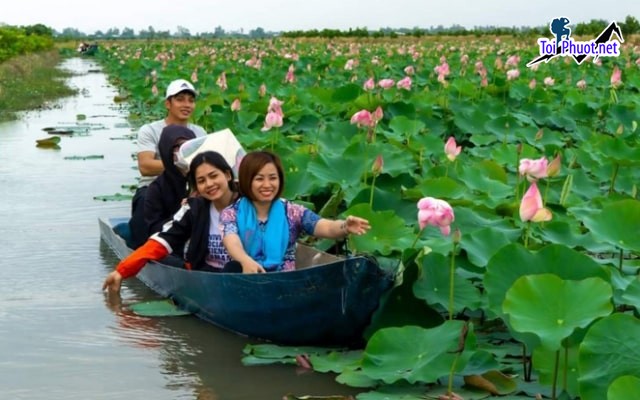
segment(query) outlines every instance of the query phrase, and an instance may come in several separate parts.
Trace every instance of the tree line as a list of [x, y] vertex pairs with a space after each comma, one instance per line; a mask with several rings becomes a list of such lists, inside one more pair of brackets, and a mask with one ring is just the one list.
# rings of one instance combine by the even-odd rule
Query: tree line
[[[478, 26], [470, 29], [459, 25], [454, 25], [447, 27], [442, 25], [426, 28], [381, 28], [377, 30], [370, 30], [365, 27], [351, 28], [347, 30], [327, 29], [298, 30], [279, 32], [266, 31], [260, 27], [245, 32], [241, 29], [236, 31], [227, 31], [220, 26], [216, 26], [212, 31], [208, 32], [191, 33], [189, 29], [183, 26], [178, 26], [174, 32], [167, 30], [156, 30], [153, 26], [137, 31], [128, 27], [121, 29], [114, 27], [105, 31], [99, 30], [92, 33], [86, 33], [71, 27], [66, 28], [59, 32], [40, 24], [29, 27], [16, 27], [0, 26], [0, 29], [14, 30], [14, 34], [7, 34], [8, 38], [17, 36], [16, 30], [23, 30], [22, 34], [27, 36], [35, 34], [44, 37], [52, 37], [59, 40], [94, 40], [117, 39], [169, 39], [173, 38], [188, 39], [194, 39], [249, 38], [254, 39], [279, 37], [298, 38], [394, 38], [404, 36], [422, 37], [427, 36], [466, 36], [471, 35], [482, 36], [486, 35], [537, 36], [550, 36], [549, 26], [523, 27]], [[602, 31], [610, 22], [602, 19], [594, 19], [588, 22], [581, 22], [571, 25], [573, 35], [579, 36], [594, 37]], [[619, 24], [624, 35], [640, 34], [640, 24], [634, 16], [629, 15]], [[0, 35], [0, 44], [2, 44], [2, 38], [6, 35]]]
[[45, 25], [39, 24], [34, 25], [17, 27], [15, 26], [0, 26], [0, 62], [2, 62], [16, 56], [33, 52], [52, 49], [54, 47], [53, 30]]

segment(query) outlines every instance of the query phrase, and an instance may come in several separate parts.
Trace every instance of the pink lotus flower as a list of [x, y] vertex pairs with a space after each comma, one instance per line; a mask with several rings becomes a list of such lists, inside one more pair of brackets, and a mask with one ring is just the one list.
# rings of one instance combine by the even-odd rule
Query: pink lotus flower
[[386, 79], [382, 79], [378, 82], [378, 86], [379, 86], [384, 89], [388, 89], [394, 86], [395, 83], [393, 79], [388, 79], [388, 78]]
[[520, 73], [518, 69], [510, 69], [512, 70], [508, 70], [506, 74], [507, 78], [507, 80], [513, 80], [517, 79], [520, 75]]
[[283, 124], [283, 117], [282, 115], [272, 111], [270, 113], [269, 111], [265, 117], [264, 127], [260, 130], [263, 131], [267, 131], [271, 129], [273, 127], [281, 127]]
[[587, 85], [586, 81], [584, 79], [577, 81], [576, 86], [577, 88], [582, 90], [586, 89]]
[[351, 118], [350, 123], [355, 124], [359, 127], [365, 126], [366, 127], [370, 127], [375, 125], [372, 115], [368, 110], [363, 110], [356, 112]]
[[519, 171], [520, 175], [527, 176], [527, 179], [534, 180], [547, 177], [548, 161], [546, 157], [542, 157], [542, 158], [534, 160], [525, 158], [520, 160]]
[[267, 110], [268, 114], [272, 112], [277, 114], [281, 116], [281, 117], [284, 116], [281, 106], [285, 103], [284, 102], [279, 100], [275, 97], [272, 96], [269, 103]]
[[456, 157], [460, 154], [461, 150], [461, 146], [457, 146], [457, 144], [454, 137], [450, 136], [447, 141], [444, 147], [444, 151], [447, 157], [451, 162], [455, 161]]
[[469, 61], [469, 57], [468, 54], [464, 54], [460, 57], [460, 61], [462, 65], [467, 65]]
[[344, 69], [347, 70], [352, 70], [356, 65], [357, 67], [357, 63], [355, 60], [351, 59], [350, 59], [345, 63]]
[[241, 110], [241, 104], [240, 100], [236, 98], [232, 103], [230, 107], [231, 111], [236, 112], [240, 110]]
[[411, 65], [410, 65], [404, 68], [404, 70], [405, 74], [410, 75], [414, 75], [415, 73], [415, 68]]
[[543, 81], [544, 85], [549, 86], [553, 86], [555, 84], [555, 80], [553, 78], [549, 77], [545, 77]]
[[194, 69], [194, 70], [191, 75], [191, 82], [194, 83], [198, 82], [198, 76], [197, 69]]
[[615, 66], [610, 79], [611, 85], [615, 88], [617, 88], [623, 83], [621, 79], [622, 71], [617, 67], [619, 66]]
[[223, 91], [227, 90], [228, 86], [227, 85], [226, 76], [225, 72], [222, 72], [218, 78], [216, 82], [216, 83], [220, 88]]
[[418, 220], [420, 229], [424, 229], [428, 225], [440, 227], [439, 228], [442, 234], [446, 236], [450, 234], [450, 224], [455, 220], [453, 209], [446, 201], [430, 197], [424, 197], [417, 202], [418, 214]]
[[537, 186], [536, 182], [533, 182], [521, 200], [519, 211], [520, 217], [523, 222], [530, 221], [537, 222], [548, 221], [552, 219], [551, 211], [543, 207], [543, 203], [542, 198]]
[[537, 84], [536, 80], [534, 79], [532, 79], [529, 83], [528, 85], [531, 90], [534, 90], [536, 88]]
[[513, 56], [509, 56], [505, 64], [505, 67], [517, 67], [519, 62], [520, 62], [520, 57], [516, 55], [511, 55]]
[[261, 84], [259, 88], [258, 93], [260, 97], [264, 97], [266, 95], [266, 91], [267, 89], [265, 83]]
[[153, 82], [155, 83], [157, 80], [157, 72], [155, 69], [151, 71], [150, 75], [152, 79]]
[[292, 63], [289, 67], [285, 77], [285, 82], [288, 83], [293, 83], [295, 82], [294, 67]]
[[384, 114], [382, 109], [381, 106], [378, 106], [375, 111], [371, 114], [371, 117], [374, 123], [375, 124], [383, 118]]
[[152, 94], [155, 98], [155, 96], [158, 96], [159, 91], [155, 83], [152, 85], [151, 92], [152, 90]]
[[363, 89], [366, 91], [370, 91], [374, 89], [375, 87], [375, 83], [373, 78], [369, 78], [363, 85]]
[[410, 77], [406, 77], [397, 82], [396, 87], [399, 89], [407, 90], [407, 91], [411, 90], [412, 81]]

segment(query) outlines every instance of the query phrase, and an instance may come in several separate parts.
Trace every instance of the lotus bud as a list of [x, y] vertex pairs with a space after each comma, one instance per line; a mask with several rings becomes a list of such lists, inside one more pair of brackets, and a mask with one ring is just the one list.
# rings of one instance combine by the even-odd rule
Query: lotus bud
[[547, 176], [550, 177], [554, 177], [558, 175], [560, 171], [561, 167], [561, 156], [559, 153], [547, 166]]
[[372, 166], [372, 173], [376, 176], [380, 175], [382, 173], [384, 164], [383, 158], [381, 154], [379, 154], [376, 158]]

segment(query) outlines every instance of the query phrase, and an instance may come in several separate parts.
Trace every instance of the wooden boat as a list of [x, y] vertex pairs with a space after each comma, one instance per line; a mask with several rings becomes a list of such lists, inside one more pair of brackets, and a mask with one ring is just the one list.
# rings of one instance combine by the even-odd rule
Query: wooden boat
[[[142, 282], [161, 295], [171, 298], [180, 307], [211, 323], [240, 334], [285, 345], [309, 345], [354, 346], [361, 344], [363, 331], [369, 323], [372, 314], [378, 307], [381, 295], [392, 286], [393, 274], [383, 270], [372, 260], [363, 257], [341, 258], [299, 244], [297, 256], [298, 269], [290, 272], [276, 272], [263, 274], [215, 273], [189, 270], [161, 262], [149, 262], [137, 276]], [[127, 222], [127, 218], [99, 219], [101, 236], [120, 258], [126, 257], [132, 250], [127, 247], [125, 240], [114, 231], [114, 227]]]

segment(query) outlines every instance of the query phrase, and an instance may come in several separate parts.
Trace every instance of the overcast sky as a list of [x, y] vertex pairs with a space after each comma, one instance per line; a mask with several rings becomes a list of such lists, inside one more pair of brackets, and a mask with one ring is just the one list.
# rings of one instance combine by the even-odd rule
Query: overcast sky
[[546, 25], [555, 17], [564, 16], [570, 19], [572, 24], [597, 19], [621, 22], [628, 14], [640, 19], [640, 0], [572, 0], [568, 1], [546, 0], [336, 0], [187, 0], [180, 1], [149, 0], [11, 0], [3, 2], [0, 13], [0, 23], [12, 25], [29, 25], [41, 23], [60, 31], [67, 27], [74, 27], [87, 34], [115, 27], [119, 29], [128, 27], [138, 31], [153, 26], [155, 30], [175, 32], [177, 26], [185, 27], [193, 34], [200, 32], [212, 32], [217, 25], [230, 32], [242, 28], [246, 31], [259, 27], [269, 31], [307, 30], [328, 28], [344, 30], [350, 28], [362, 27], [377, 29], [382, 27], [403, 28], [461, 25], [470, 28], [477, 26], [535, 26]]

